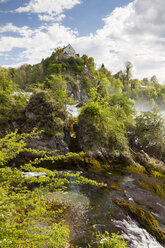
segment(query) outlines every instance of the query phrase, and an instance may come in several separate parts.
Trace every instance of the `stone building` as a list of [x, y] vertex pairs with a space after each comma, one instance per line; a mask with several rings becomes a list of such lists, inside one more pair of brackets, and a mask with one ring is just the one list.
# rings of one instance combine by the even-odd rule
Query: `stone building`
[[63, 48], [63, 51], [61, 57], [64, 58], [75, 57], [73, 58], [78, 57], [80, 56], [77, 54], [76, 53], [72, 46], [69, 44], [67, 46]]

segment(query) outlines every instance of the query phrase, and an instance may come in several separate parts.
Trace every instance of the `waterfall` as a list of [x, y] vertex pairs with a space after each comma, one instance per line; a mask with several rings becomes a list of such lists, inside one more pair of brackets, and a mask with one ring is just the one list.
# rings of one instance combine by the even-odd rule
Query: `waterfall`
[[163, 248], [163, 246], [159, 244], [157, 240], [150, 234], [144, 229], [139, 226], [137, 222], [133, 220], [129, 217], [127, 217], [127, 220], [115, 220], [113, 221], [117, 227], [121, 228], [123, 235], [124, 238], [130, 241], [130, 243], [129, 248]]

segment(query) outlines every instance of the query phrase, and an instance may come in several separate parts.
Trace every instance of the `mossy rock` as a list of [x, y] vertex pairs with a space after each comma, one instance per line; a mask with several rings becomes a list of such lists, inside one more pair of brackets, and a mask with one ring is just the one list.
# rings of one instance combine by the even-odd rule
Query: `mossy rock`
[[55, 135], [58, 133], [63, 133], [64, 123], [64, 122], [66, 118], [66, 111], [65, 111], [63, 106], [54, 99], [53, 98], [48, 92], [39, 90], [35, 92], [34, 93], [30, 99], [30, 100], [25, 112], [26, 120], [25, 128], [29, 130], [34, 128], [35, 126], [39, 129], [43, 129], [47, 135]]
[[73, 157], [68, 158], [68, 160], [72, 161], [72, 163], [77, 165], [78, 168], [92, 171], [101, 171], [102, 166], [101, 165], [99, 161], [94, 158], [90, 157], [86, 157], [85, 155], [81, 156], [82, 155], [78, 156], [71, 158]]
[[113, 190], [119, 191], [123, 191], [123, 189], [118, 185], [114, 183], [111, 183], [108, 187], [108, 189]]
[[149, 212], [131, 203], [122, 201], [120, 200], [115, 200], [115, 202], [118, 206], [123, 208], [131, 214], [141, 225], [143, 227], [150, 233], [157, 238], [157, 240], [164, 244], [165, 244], [165, 230], [160, 228], [157, 221], [153, 215]]
[[144, 177], [142, 181], [135, 181], [136, 184], [141, 187], [149, 191], [159, 197], [163, 199], [165, 199], [165, 189], [162, 183], [157, 181], [155, 181], [151, 179], [146, 177], [145, 179]]

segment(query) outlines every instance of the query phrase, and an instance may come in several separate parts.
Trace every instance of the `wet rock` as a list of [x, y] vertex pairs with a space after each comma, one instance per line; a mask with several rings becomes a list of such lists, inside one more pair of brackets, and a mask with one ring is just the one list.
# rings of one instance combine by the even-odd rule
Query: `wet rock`
[[26, 111], [25, 114], [26, 118], [32, 120], [36, 120], [37, 118], [37, 116], [33, 113], [29, 111], [30, 112]]
[[80, 99], [82, 106], [85, 102], [86, 104], [89, 98], [87, 93], [85, 89], [83, 88], [81, 89], [80, 90]]
[[41, 134], [40, 136], [39, 134], [39, 138], [35, 139], [28, 139], [27, 142], [27, 146], [32, 148], [35, 149], [51, 152], [49, 151], [57, 151], [56, 154], [65, 154], [70, 151], [69, 150], [67, 143], [64, 140], [64, 135], [62, 135], [47, 137], [46, 136]]
[[76, 102], [79, 102], [80, 100], [80, 92], [78, 87], [79, 86], [75, 84], [77, 83], [72, 84], [74, 83], [68, 82], [67, 85], [67, 90], [69, 91], [68, 96], [73, 98]]
[[143, 181], [143, 177], [146, 178], [146, 177], [136, 174], [132, 174], [132, 176], [126, 176], [120, 186], [122, 187], [127, 194], [126, 193], [127, 200], [129, 200], [128, 197], [129, 198], [133, 199], [134, 203], [141, 207], [147, 211], [152, 212], [153, 216], [154, 215], [158, 222], [160, 227], [165, 227], [165, 200], [158, 197], [147, 190], [138, 186], [136, 183], [137, 179], [139, 181]]

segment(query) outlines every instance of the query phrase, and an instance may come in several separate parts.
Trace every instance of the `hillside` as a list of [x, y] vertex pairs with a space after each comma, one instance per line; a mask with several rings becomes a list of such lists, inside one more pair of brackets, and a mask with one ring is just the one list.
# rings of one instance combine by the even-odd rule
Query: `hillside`
[[125, 71], [120, 71], [114, 75], [102, 64], [101, 68], [96, 69], [96, 66], [93, 58], [86, 55], [84, 55], [81, 57], [65, 57], [59, 55], [62, 53], [62, 48], [56, 48], [49, 58], [43, 59], [39, 64], [31, 65], [25, 64], [16, 69], [14, 68], [9, 68], [8, 70], [9, 78], [18, 85], [18, 87], [26, 91], [31, 91], [37, 88], [49, 89], [53, 86], [49, 82], [52, 75], [56, 75], [56, 78], [62, 79], [68, 83], [68, 89], [71, 95], [73, 94], [74, 98], [78, 97], [76, 92], [80, 88], [84, 89], [88, 93], [91, 88], [98, 86], [98, 81], [100, 86], [100, 92], [104, 98], [106, 94], [116, 94], [127, 93], [131, 99], [135, 100], [137, 104], [148, 106], [149, 108], [157, 106], [161, 109], [164, 109], [165, 99], [165, 86], [159, 84], [155, 75], [151, 79], [145, 78], [143, 80], [133, 79], [131, 74], [132, 68], [131, 62], [125, 62]]
[[[165, 121], [157, 108], [163, 109], [165, 104], [165, 86], [159, 84], [155, 76], [150, 79], [133, 79], [131, 75], [132, 64], [127, 61], [124, 72], [119, 72], [114, 75], [103, 65], [97, 69], [93, 58], [84, 55], [80, 58], [79, 55], [64, 57], [62, 48], [57, 48], [50, 57], [35, 65], [23, 65], [19, 68], [0, 68], [0, 190], [2, 194], [0, 208], [2, 215], [0, 219], [0, 239], [5, 247], [36, 247], [54, 247], [58, 248], [75, 247], [92, 247], [101, 248], [103, 244], [134, 248], [137, 243], [142, 247], [143, 243], [162, 248], [165, 243], [164, 219], [165, 189]], [[136, 114], [135, 106], [139, 104], [154, 110]], [[74, 117], [69, 114], [68, 108], [73, 106], [79, 109], [79, 115]], [[117, 235], [118, 231], [123, 234], [123, 238]]]

